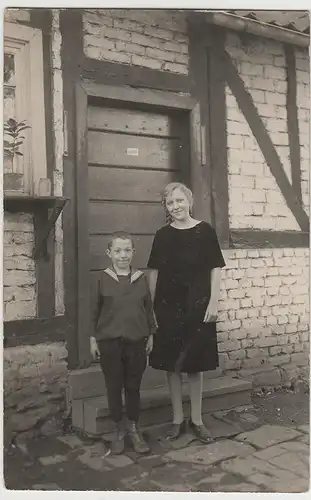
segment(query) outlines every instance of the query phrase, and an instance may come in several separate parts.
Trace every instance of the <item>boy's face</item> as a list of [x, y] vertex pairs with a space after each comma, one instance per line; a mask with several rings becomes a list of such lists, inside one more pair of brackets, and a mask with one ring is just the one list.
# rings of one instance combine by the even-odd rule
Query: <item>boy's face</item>
[[107, 249], [107, 255], [111, 258], [113, 266], [120, 269], [125, 269], [129, 268], [132, 260], [134, 251], [132, 243], [130, 239], [125, 239], [117, 238], [112, 241], [111, 249]]

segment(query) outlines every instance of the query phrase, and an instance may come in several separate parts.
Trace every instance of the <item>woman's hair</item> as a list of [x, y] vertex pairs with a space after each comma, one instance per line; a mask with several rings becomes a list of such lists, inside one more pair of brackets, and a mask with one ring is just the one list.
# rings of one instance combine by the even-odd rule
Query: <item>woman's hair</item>
[[183, 192], [187, 199], [189, 203], [190, 210], [190, 214], [192, 213], [193, 203], [193, 194], [192, 192], [185, 184], [177, 182], [172, 182], [167, 185], [164, 189], [162, 197], [162, 202], [164, 206], [165, 209], [167, 222], [169, 223], [172, 219], [166, 207], [166, 201], [168, 197], [172, 194], [175, 189], [179, 189]]

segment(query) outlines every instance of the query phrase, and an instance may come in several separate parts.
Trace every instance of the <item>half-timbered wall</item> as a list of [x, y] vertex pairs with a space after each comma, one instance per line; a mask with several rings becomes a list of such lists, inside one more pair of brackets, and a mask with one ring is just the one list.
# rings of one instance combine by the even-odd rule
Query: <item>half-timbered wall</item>
[[[257, 383], [276, 384], [293, 378], [298, 372], [297, 366], [305, 365], [308, 339], [308, 250], [304, 248], [283, 248], [284, 243], [274, 244], [275, 248], [251, 249], [244, 240], [244, 249], [224, 250], [229, 263], [223, 273], [220, 308], [219, 335], [222, 368], [239, 372], [241, 376], [249, 377]], [[83, 15], [84, 51], [88, 58], [187, 74], [188, 66], [187, 32], [183, 14], [157, 13], [129, 10], [88, 10]], [[226, 110], [228, 169], [229, 230], [244, 230], [300, 231], [300, 227], [285, 199], [272, 173], [252, 131], [228, 84], [226, 88]], [[243, 38], [227, 31], [225, 46], [267, 130], [288, 178], [292, 183], [292, 171], [289, 142], [287, 108], [287, 63], [284, 44], [258, 37]], [[302, 199], [306, 212], [309, 202], [308, 186], [309, 164], [309, 150], [308, 123], [309, 117], [308, 52], [295, 50], [296, 65], [298, 118], [299, 122], [301, 183]], [[206, 25], [206, 33], [212, 28]]]
[[[8, 271], [4, 275], [4, 321], [10, 321], [37, 317], [38, 310], [37, 303], [37, 286], [35, 268], [35, 262], [32, 256], [35, 238], [34, 233], [34, 223], [32, 214], [5, 212], [4, 219], [4, 269]], [[63, 196], [63, 153], [64, 149], [63, 138], [62, 74], [60, 57], [61, 37], [59, 29], [59, 14], [56, 8], [53, 12], [53, 26], [51, 39], [52, 67], [52, 79], [51, 86], [53, 90], [52, 117], [52, 124], [47, 125], [52, 129], [52, 155], [55, 159], [53, 175], [53, 188], [55, 196]], [[62, 240], [62, 224], [61, 217], [57, 220], [55, 242], [55, 315], [64, 315], [63, 267]], [[31, 23], [31, 13], [29, 9], [6, 9], [4, 20], [11, 23]], [[4, 109], [7, 110], [5, 118], [14, 118], [14, 104], [10, 98], [12, 94], [4, 93]], [[6, 107], [6, 99], [11, 101]], [[15, 86], [22, 83], [14, 81]], [[29, 289], [30, 285], [32, 289], [30, 294]]]
[[[24, 342], [17, 329], [22, 327], [21, 321], [17, 324], [14, 320], [30, 320], [39, 317], [38, 302], [39, 297], [37, 267], [33, 254], [35, 241], [34, 226], [34, 217], [32, 213], [16, 213], [4, 212], [4, 320], [12, 325], [16, 324], [16, 331], [10, 326], [10, 337], [7, 341], [9, 346], [4, 348], [4, 395], [5, 421], [10, 420], [9, 430], [16, 432], [31, 429], [46, 418], [51, 416], [64, 406], [64, 390], [67, 382], [67, 350], [64, 342], [57, 341], [57, 325], [50, 327], [47, 336], [42, 329], [42, 323], [32, 323], [31, 332], [25, 327], [25, 343], [30, 345], [15, 345]], [[52, 25], [49, 49], [52, 55], [50, 81], [52, 91], [52, 118], [48, 125], [52, 139], [48, 149], [53, 160], [52, 182], [55, 196], [63, 196], [63, 116], [62, 77], [60, 53], [61, 45], [61, 37], [59, 27], [59, 12], [54, 10], [51, 17]], [[51, 258], [55, 259], [53, 286], [55, 286], [55, 315], [62, 315], [64, 311], [62, 223], [59, 218], [55, 230], [54, 251]], [[13, 23], [31, 24], [31, 9], [6, 9], [5, 14], [5, 21]], [[52, 283], [46, 283], [47, 288]]]
[[[274, 242], [274, 248], [248, 249], [246, 235], [243, 248], [227, 251], [227, 265], [222, 274], [220, 312], [218, 327], [221, 364], [230, 370], [238, 370], [239, 374], [259, 384], [269, 383], [273, 385], [292, 379], [308, 363], [309, 337], [309, 248], [282, 248], [285, 244]], [[229, 202], [229, 230], [302, 231], [287, 202], [271, 171], [243, 112], [231, 88], [226, 85], [226, 100]], [[290, 154], [287, 108], [288, 91], [287, 68], [284, 45], [279, 42], [252, 37], [244, 38], [229, 32], [226, 41], [226, 48], [266, 128], [282, 164], [288, 180], [293, 184]], [[310, 143], [309, 128], [310, 112], [309, 57], [307, 51], [294, 49], [296, 67], [298, 120], [300, 149], [301, 189], [304, 210], [309, 213], [309, 199]], [[296, 161], [293, 169], [296, 176], [300, 164]], [[264, 234], [269, 247], [269, 233]]]
[[[235, 97], [227, 85], [226, 92], [228, 145], [229, 209], [230, 227], [239, 229], [292, 230], [300, 230], [299, 226], [287, 204], [275, 180], [259, 146], [242, 112], [239, 108]], [[238, 35], [232, 33], [227, 38], [226, 49], [230, 55], [265, 125], [279, 156], [288, 179], [292, 182], [286, 107], [287, 89], [286, 63], [284, 45], [276, 41], [254, 38], [246, 40], [244, 44]], [[297, 100], [301, 151], [302, 189], [305, 211], [309, 205], [308, 181], [309, 167], [309, 103], [310, 95], [308, 66], [309, 62], [307, 49], [305, 52], [296, 50], [297, 82]]]

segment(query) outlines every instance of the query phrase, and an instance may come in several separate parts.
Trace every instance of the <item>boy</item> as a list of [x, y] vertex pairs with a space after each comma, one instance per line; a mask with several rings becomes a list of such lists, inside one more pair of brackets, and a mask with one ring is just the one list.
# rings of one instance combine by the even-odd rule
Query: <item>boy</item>
[[128, 421], [127, 430], [134, 449], [138, 453], [148, 453], [150, 449], [137, 428], [140, 406], [140, 387], [146, 364], [147, 356], [152, 350], [155, 327], [152, 303], [147, 279], [142, 272], [131, 268], [131, 264], [134, 252], [133, 240], [129, 234], [122, 232], [116, 232], [110, 236], [106, 253], [111, 260], [112, 266], [103, 271], [97, 281], [93, 320], [95, 337], [90, 338], [92, 357], [100, 355], [100, 363], [105, 378], [110, 416], [116, 425], [116, 435], [111, 446], [112, 453], [121, 454], [124, 450], [124, 441], [125, 433], [122, 428], [122, 390], [124, 387], [126, 413]]

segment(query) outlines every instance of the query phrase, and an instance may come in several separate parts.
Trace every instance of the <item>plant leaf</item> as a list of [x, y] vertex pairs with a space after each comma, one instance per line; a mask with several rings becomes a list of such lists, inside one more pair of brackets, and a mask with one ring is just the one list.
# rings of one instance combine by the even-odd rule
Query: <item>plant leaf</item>
[[3, 141], [4, 147], [10, 147], [14, 144], [6, 140]]
[[17, 123], [15, 119], [11, 118], [10, 117], [7, 121], [7, 123], [11, 126], [15, 126]]
[[19, 156], [23, 156], [23, 154], [21, 152], [17, 151], [15, 151], [15, 154]]
[[20, 132], [24, 130], [32, 128], [29, 126], [21, 126], [23, 127], [18, 127], [18, 132]]
[[17, 147], [21, 145], [22, 143], [23, 145], [23, 141], [19, 141], [15, 143], [15, 147]]
[[12, 137], [16, 137], [16, 134], [12, 132], [5, 132], [5, 135], [8, 135]]
[[17, 127], [17, 122], [13, 119], [11, 118], [7, 120], [8, 126], [13, 130], [15, 130]]

